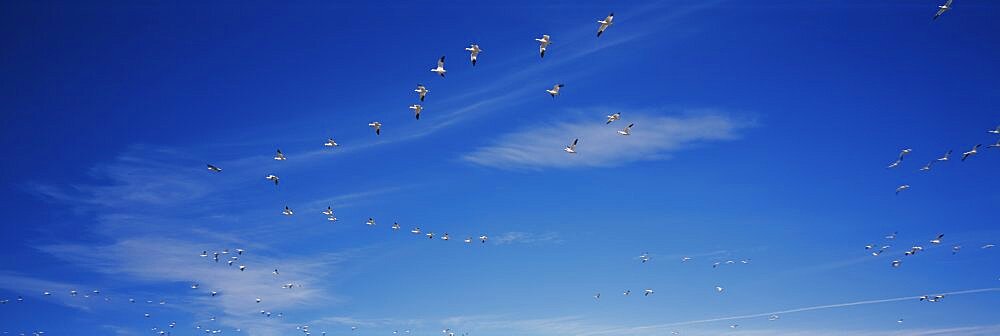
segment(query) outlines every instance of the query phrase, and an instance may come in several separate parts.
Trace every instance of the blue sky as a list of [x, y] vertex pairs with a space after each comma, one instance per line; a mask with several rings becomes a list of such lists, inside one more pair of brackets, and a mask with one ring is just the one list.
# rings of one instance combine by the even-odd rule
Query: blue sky
[[[1000, 250], [980, 247], [1000, 243], [995, 210], [1000, 201], [1000, 149], [984, 147], [1000, 138], [986, 132], [998, 126], [1000, 3], [960, 0], [941, 19], [931, 22], [937, 1], [740, 1], [413, 3], [245, 2], [6, 2], [1, 4], [0, 137], [6, 151], [0, 182], [7, 210], [0, 237], [0, 321], [0, 333], [152, 335], [160, 329], [191, 336], [205, 329], [238, 335], [289, 335], [305, 324], [314, 335], [391, 335], [393, 330], [433, 336], [446, 328], [471, 335], [758, 335], [994, 335], [1000, 333]], [[198, 256], [202, 251], [243, 248], [245, 272]], [[417, 82], [430, 88], [419, 122], [409, 110]], [[454, 237], [451, 241], [429, 240], [406, 232], [414, 227]], [[613, 10], [616, 23], [598, 40], [596, 22]], [[917, 170], [949, 149], [957, 154], [926, 173]], [[463, 49], [472, 41], [484, 49], [474, 69]], [[554, 42], [541, 60], [534, 40], [550, 34]], [[914, 149], [898, 169], [885, 169], [903, 147]], [[445, 80], [429, 71], [441, 55], [447, 56]], [[937, 303], [919, 302], [915, 296], [953, 292]], [[866, 244], [893, 245], [883, 255], [870, 256]], [[980, 154], [960, 163], [958, 155], [981, 143]], [[489, 235], [488, 243], [462, 244], [462, 237]], [[328, 222], [320, 212], [332, 205], [340, 221]], [[553, 99], [543, 90], [565, 82], [561, 95]], [[631, 137], [617, 136], [615, 130], [635, 122]], [[913, 243], [927, 248], [916, 256], [902, 256]], [[365, 125], [376, 119], [384, 124], [380, 137]], [[560, 150], [579, 137], [578, 155]], [[282, 178], [278, 188], [262, 177], [272, 172]], [[605, 115], [622, 112], [621, 120], [605, 126]], [[332, 149], [321, 146], [329, 136], [342, 146]], [[224, 168], [218, 175], [205, 170], [206, 162]], [[280, 147], [288, 161], [270, 159]], [[942, 245], [927, 242], [943, 232]], [[280, 215], [287, 204], [296, 215]], [[895, 195], [901, 183], [913, 188]]]

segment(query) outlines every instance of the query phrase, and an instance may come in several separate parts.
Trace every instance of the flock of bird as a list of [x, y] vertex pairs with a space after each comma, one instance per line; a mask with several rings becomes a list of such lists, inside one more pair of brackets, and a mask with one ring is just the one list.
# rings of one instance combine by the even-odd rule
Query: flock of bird
[[[241, 272], [248, 268], [240, 261], [246, 252], [243, 248], [227, 249], [215, 251], [202, 251], [198, 256], [218, 263], [223, 262]], [[415, 89], [419, 102], [409, 106], [418, 121], [424, 108], [422, 104], [430, 91], [426, 85], [418, 84]], [[446, 232], [439, 235], [416, 226], [409, 230], [412, 235], [445, 241], [451, 240], [450, 234]], [[81, 293], [74, 288], [65, 293], [72, 297], [88, 298], [102, 296], [105, 302], [113, 301], [112, 297], [102, 294], [100, 290]], [[552, 42], [551, 35], [544, 34], [537, 40], [539, 57], [544, 58]], [[614, 22], [614, 12], [598, 21], [597, 37], [601, 37]], [[927, 172], [936, 164], [949, 161], [953, 151], [949, 150], [940, 157], [930, 161], [918, 170]], [[469, 58], [473, 67], [477, 65], [479, 54], [483, 52], [478, 44], [473, 43], [464, 50], [469, 52]], [[871, 251], [871, 255], [878, 256], [887, 251], [891, 244], [866, 244], [865, 249]], [[441, 56], [430, 71], [444, 78], [447, 72], [445, 68], [446, 56]], [[901, 151], [895, 161], [889, 164], [887, 168], [897, 168], [901, 166], [905, 158], [912, 153], [912, 149], [906, 148]], [[165, 328], [154, 327], [150, 330], [159, 335], [169, 335], [178, 323], [170, 321]], [[749, 264], [751, 259], [717, 261], [711, 264], [713, 269], [730, 264]], [[489, 238], [485, 233], [477, 236], [466, 236], [462, 241], [468, 245], [475, 242], [486, 243]], [[947, 0], [933, 16], [934, 21], [951, 9], [953, 0]], [[544, 91], [554, 99], [558, 96], [565, 85], [559, 83]], [[944, 294], [920, 296], [919, 301], [932, 303], [942, 301]], [[165, 305], [167, 300], [139, 300], [129, 297], [126, 301], [132, 304], [143, 301], [150, 305]], [[916, 244], [904, 252], [903, 256], [912, 256], [924, 251], [924, 246]], [[565, 153], [576, 154], [580, 138], [576, 138], [564, 148]], [[977, 144], [970, 150], [962, 153], [962, 162], [978, 153], [981, 145]], [[331, 222], [337, 222], [333, 207], [329, 206], [321, 212]], [[605, 123], [609, 125], [623, 118], [620, 112], [606, 115]], [[208, 334], [224, 333], [222, 329], [202, 327], [198, 325], [196, 329]], [[376, 136], [381, 134], [382, 122], [376, 120], [369, 123]], [[622, 136], [629, 136], [635, 123], [630, 123], [616, 132]], [[0, 299], [0, 305], [25, 302], [25, 298], [19, 295], [13, 302], [9, 299]], [[281, 178], [272, 173], [265, 175], [265, 179], [278, 186]], [[297, 326], [296, 330], [304, 335], [313, 335], [309, 325]], [[267, 317], [282, 317], [283, 313], [274, 313], [261, 308], [260, 315]], [[272, 158], [277, 161], [287, 161], [286, 156], [279, 148]], [[332, 148], [340, 146], [332, 137], [323, 142], [324, 147]], [[223, 173], [223, 168], [207, 163], [207, 169], [213, 173]], [[944, 234], [928, 241], [932, 246], [942, 245]], [[286, 205], [280, 213], [285, 216], [295, 215], [294, 210]], [[284, 290], [302, 287], [290, 281], [281, 285]], [[654, 295], [654, 288], [644, 288], [641, 293], [645, 298]], [[262, 297], [247, 298], [248, 303], [260, 304], [265, 301]], [[651, 260], [649, 253], [642, 253], [638, 259], [644, 264]], [[441, 331], [444, 336], [455, 336], [456, 332], [448, 327]], [[393, 232], [400, 231], [403, 227], [395, 221], [390, 227]], [[896, 188], [896, 194], [911, 188], [907, 183]], [[898, 268], [903, 264], [899, 258], [891, 261], [892, 268]], [[375, 217], [369, 217], [365, 224], [370, 227], [376, 226]], [[713, 290], [720, 295], [726, 291], [724, 287], [716, 285]], [[211, 297], [222, 295], [218, 290], [210, 290], [206, 293]], [[42, 296], [53, 296], [56, 292], [49, 290], [40, 291]], [[988, 132], [1000, 136], [1000, 125]], [[987, 147], [1000, 149], [1000, 139]], [[896, 239], [896, 233], [884, 237], [888, 242]], [[962, 246], [954, 245], [951, 252], [956, 255]], [[779, 315], [771, 315], [766, 318], [772, 322], [779, 319]], [[199, 283], [192, 283], [189, 288], [197, 291], [200, 287]], [[621, 296], [631, 296], [632, 290], [624, 289]], [[275, 267], [271, 274], [275, 277], [281, 276], [279, 270]], [[391, 334], [409, 334], [411, 330], [397, 331]], [[681, 262], [690, 262], [693, 257], [682, 257]], [[37, 336], [46, 334], [39, 330], [30, 333]], [[153, 313], [143, 312], [143, 318], [150, 318]], [[994, 244], [985, 244], [982, 249], [994, 248]], [[599, 292], [592, 296], [598, 301], [602, 298]], [[351, 331], [358, 330], [358, 326], [350, 326]], [[729, 328], [737, 328], [739, 324], [732, 324]], [[469, 335], [467, 331], [459, 335]], [[213, 316], [210, 321], [217, 320]], [[319, 332], [325, 336], [327, 332]], [[675, 331], [671, 334], [680, 334]]]

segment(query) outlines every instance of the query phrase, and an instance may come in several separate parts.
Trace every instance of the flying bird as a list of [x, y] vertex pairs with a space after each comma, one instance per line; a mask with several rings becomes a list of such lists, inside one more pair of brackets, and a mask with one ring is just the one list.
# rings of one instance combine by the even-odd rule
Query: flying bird
[[600, 25], [597, 33], [597, 37], [600, 37], [607, 28], [613, 24], [614, 13], [612, 11], [605, 19], [597, 21]]
[[540, 38], [536, 38], [535, 40], [539, 42], [539, 47], [540, 57], [543, 58], [547, 49], [547, 47], [551, 42], [550, 36], [548, 35], [544, 35]]
[[950, 155], [951, 155], [953, 151], [952, 150], [948, 150], [943, 156], [935, 160], [938, 161], [947, 161], [950, 159]]
[[328, 138], [326, 142], [324, 144], [325, 147], [335, 147], [339, 146], [339, 144], [335, 142], [333, 138]]
[[414, 110], [415, 114], [415, 117], [418, 121], [420, 118], [420, 114], [423, 108], [422, 105], [418, 104], [414, 104], [409, 107], [410, 109]]
[[911, 187], [907, 184], [903, 184], [905, 185], [899, 185], [901, 186], [897, 187], [895, 192], [897, 195], [901, 192], [910, 188]]
[[485, 243], [488, 239], [489, 238], [485, 235], [481, 235], [479, 238], [481, 241], [481, 243]]
[[607, 119], [606, 124], [609, 124], [621, 118], [621, 113], [615, 113], [607, 116]]
[[426, 95], [429, 91], [425, 86], [421, 84], [417, 84], [417, 88], [414, 91], [418, 93], [419, 99], [422, 103], [424, 100]]
[[328, 208], [321, 213], [328, 216], [333, 216], [334, 213], [333, 212], [332, 206], [328, 206]]
[[477, 44], [472, 43], [470, 47], [465, 48], [465, 50], [470, 52], [470, 57], [472, 65], [475, 66], [477, 62], [477, 58], [479, 53], [482, 52], [478, 44]]
[[279, 183], [279, 178], [278, 176], [273, 174], [268, 174], [270, 175], [265, 176], [266, 179], [272, 181], [277, 186]]
[[272, 158], [275, 160], [282, 161], [286, 160], [286, 158], [285, 156], [279, 148], [276, 152], [275, 156]]
[[644, 296], [648, 296], [655, 293], [654, 292], [652, 289], [645, 289], [644, 292]]
[[930, 239], [930, 243], [935, 245], [940, 244], [944, 235], [945, 234], [939, 234], [935, 239], [931, 240]]
[[366, 221], [366, 225], [371, 226], [375, 226], [376, 224], [375, 219], [372, 217], [371, 217]]
[[284, 211], [283, 209], [282, 214], [286, 216], [290, 216], [294, 214], [292, 210], [287, 206], [285, 206]]
[[634, 125], [634, 123], [633, 123], [616, 132], [620, 135], [625, 136], [626, 136], [630, 135], [631, 129]]
[[391, 229], [395, 231], [400, 229], [401, 227], [398, 223], [394, 223], [391, 227]]
[[578, 139], [576, 139], [572, 142], [573, 143], [565, 148], [564, 147], [564, 151], [571, 154], [575, 154], [576, 153], [575, 148], [578, 142]]
[[981, 145], [982, 144], [977, 144], [969, 151], [963, 153], [963, 155], [961, 161], [965, 161], [966, 159], [967, 158], [978, 153], [978, 149]]
[[926, 164], [926, 165], [919, 169], [921, 171], [927, 171], [931, 170], [933, 163], [937, 161], [931, 161]]
[[446, 70], [444, 68], [445, 56], [441, 56], [437, 63], [437, 67], [430, 70], [431, 71], [436, 73], [440, 75], [442, 78], [445, 77]]
[[551, 89], [547, 89], [546, 92], [550, 94], [551, 97], [555, 98], [555, 96], [559, 95], [560, 89], [565, 85], [563, 84], [555, 84]]
[[715, 288], [718, 293], [720, 293], [724, 292], [725, 289], [723, 287], [717, 286]]
[[222, 169], [218, 167], [211, 164], [207, 164], [207, 169], [210, 171], [215, 172], [217, 173], [222, 171]]
[[376, 135], [380, 135], [380, 129], [382, 125], [382, 123], [378, 121], [374, 121], [370, 123], [367, 125], [375, 130]]
[[946, 12], [951, 9], [951, 5], [953, 1], [954, 0], [948, 0], [942, 5], [938, 6], [939, 10], [936, 13], [933, 18], [933, 20], [935, 20]]
[[644, 253], [640, 255], [639, 258], [641, 262], [641, 263], [645, 263], [649, 261], [650, 259], [648, 253]]
[[996, 143], [988, 145], [987, 148], [1000, 148], [1000, 139], [998, 139], [998, 141]]
[[996, 134], [1000, 134], [1000, 125], [998, 125], [995, 129], [987, 131], [989, 132], [987, 133]]
[[410, 232], [414, 234], [420, 234], [421, 232], [420, 228], [418, 227], [415, 228], [410, 231]]

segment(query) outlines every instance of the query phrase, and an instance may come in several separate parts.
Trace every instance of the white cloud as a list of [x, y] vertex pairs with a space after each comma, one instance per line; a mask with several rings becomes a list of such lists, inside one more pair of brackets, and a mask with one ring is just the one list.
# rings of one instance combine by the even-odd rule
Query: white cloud
[[[520, 168], [537, 169], [541, 168], [594, 167], [617, 166], [637, 161], [665, 159], [673, 153], [706, 142], [738, 139], [737, 131], [753, 124], [719, 114], [708, 114], [680, 116], [657, 116], [639, 112], [633, 113], [624, 112], [621, 120], [607, 126], [599, 116], [590, 119], [546, 124], [524, 129], [499, 137], [495, 143], [466, 154], [462, 159], [484, 166], [515, 169]], [[580, 139], [576, 154], [566, 154], [561, 150], [576, 138]], [[630, 136], [619, 136], [616, 131], [631, 123], [635, 123]]]
[[506, 232], [489, 238], [489, 240], [499, 245], [520, 243], [521, 244], [548, 243], [561, 243], [561, 241], [556, 233], [551, 232], [547, 233], [539, 234], [524, 232]]

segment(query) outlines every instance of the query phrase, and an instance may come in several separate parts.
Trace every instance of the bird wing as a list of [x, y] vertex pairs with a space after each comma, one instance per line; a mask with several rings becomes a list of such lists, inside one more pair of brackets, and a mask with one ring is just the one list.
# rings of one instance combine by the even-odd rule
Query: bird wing
[[445, 57], [446, 56], [441, 56], [441, 57], [438, 62], [438, 67], [444, 67]]

